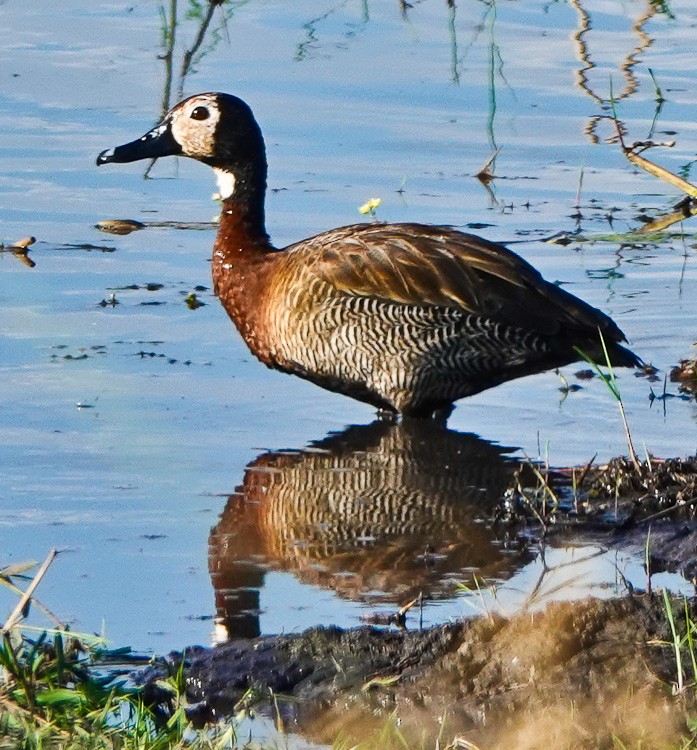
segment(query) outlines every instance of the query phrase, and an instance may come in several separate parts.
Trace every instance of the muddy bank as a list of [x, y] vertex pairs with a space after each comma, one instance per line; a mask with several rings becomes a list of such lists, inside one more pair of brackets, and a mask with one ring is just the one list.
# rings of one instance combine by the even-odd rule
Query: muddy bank
[[[424, 738], [432, 747], [445, 719], [446, 737], [461, 736], [481, 747], [603, 747], [614, 735], [631, 744], [642, 740], [647, 747], [678, 739], [686, 730], [685, 720], [688, 698], [672, 695], [677, 676], [674, 650], [666, 645], [670, 632], [662, 595], [633, 595], [621, 599], [554, 604], [538, 614], [523, 612], [509, 619], [491, 616], [416, 632], [380, 630], [368, 627], [346, 630], [331, 627], [311, 629], [302, 634], [235, 641], [211, 650], [199, 650], [189, 661], [185, 675], [189, 698], [197, 704], [197, 715], [229, 713], [249, 688], [268, 694], [269, 689], [296, 699], [283, 710], [303, 734], [319, 742], [331, 743], [340, 735], [354, 741], [370, 740], [391, 720], [399, 722], [401, 732], [411, 739]], [[684, 623], [682, 601], [675, 604], [676, 618]]]

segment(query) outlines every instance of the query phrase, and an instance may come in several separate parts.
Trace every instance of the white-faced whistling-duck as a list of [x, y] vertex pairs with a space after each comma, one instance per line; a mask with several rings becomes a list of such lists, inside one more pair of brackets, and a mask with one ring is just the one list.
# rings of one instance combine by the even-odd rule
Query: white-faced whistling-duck
[[262, 134], [249, 106], [237, 97], [220, 92], [191, 96], [175, 106], [155, 128], [133, 142], [100, 153], [96, 164], [121, 163], [172, 155], [188, 156], [211, 166], [216, 173], [223, 203], [213, 254], [213, 275], [216, 294], [254, 355], [266, 365], [387, 410], [419, 418], [448, 410], [456, 400], [518, 377], [579, 361], [578, 349], [604, 363], [601, 333], [612, 365], [639, 366], [641, 360], [619, 343], [626, 339], [611, 318], [543, 278], [531, 265], [501, 245], [443, 226], [380, 223], [358, 224], [334, 229], [279, 250], [272, 245], [265, 229], [264, 205], [268, 168]]

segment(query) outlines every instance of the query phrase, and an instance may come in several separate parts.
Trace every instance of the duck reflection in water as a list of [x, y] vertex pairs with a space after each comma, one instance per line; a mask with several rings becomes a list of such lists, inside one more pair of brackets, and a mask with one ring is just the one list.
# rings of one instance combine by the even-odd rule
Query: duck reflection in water
[[493, 529], [488, 521], [510, 482], [517, 462], [505, 455], [511, 451], [471, 435], [453, 431], [434, 421], [406, 420], [399, 424], [380, 420], [366, 426], [352, 426], [302, 450], [265, 452], [247, 466], [242, 486], [232, 494], [209, 540], [209, 566], [215, 590], [219, 639], [260, 635], [260, 595], [267, 571], [289, 571], [301, 581], [336, 591], [338, 595], [352, 600], [401, 606], [422, 592], [426, 601], [454, 596], [453, 581], [470, 582], [473, 569], [478, 576], [506, 578], [531, 558], [525, 549], [503, 550], [499, 541], [505, 532]]

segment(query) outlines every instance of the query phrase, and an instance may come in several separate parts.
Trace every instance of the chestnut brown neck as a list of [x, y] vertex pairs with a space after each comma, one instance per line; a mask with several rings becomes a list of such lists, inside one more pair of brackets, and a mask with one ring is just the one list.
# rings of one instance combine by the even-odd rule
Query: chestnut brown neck
[[256, 123], [252, 120], [243, 145], [223, 149], [210, 164], [217, 171], [223, 199], [220, 222], [213, 253], [213, 277], [215, 290], [224, 308], [235, 324], [252, 352], [263, 361], [270, 365], [270, 352], [263, 322], [263, 310], [277, 255], [266, 232], [264, 207], [267, 169], [264, 144]]
[[265, 339], [263, 323], [263, 310], [267, 287], [273, 274], [274, 261], [278, 256], [276, 249], [272, 246], [263, 224], [263, 206], [252, 207], [247, 203], [242, 203], [235, 199], [239, 196], [236, 188], [234, 196], [224, 201], [213, 252], [212, 271], [215, 291], [226, 311], [240, 332], [243, 338], [254, 354], [265, 363], [270, 363], [268, 346]]
[[266, 253], [274, 250], [265, 229], [263, 218], [263, 206], [261, 218], [257, 211], [250, 211], [248, 207], [231, 198], [223, 201], [214, 251], [214, 262], [220, 259], [227, 263], [234, 263], [240, 259]]

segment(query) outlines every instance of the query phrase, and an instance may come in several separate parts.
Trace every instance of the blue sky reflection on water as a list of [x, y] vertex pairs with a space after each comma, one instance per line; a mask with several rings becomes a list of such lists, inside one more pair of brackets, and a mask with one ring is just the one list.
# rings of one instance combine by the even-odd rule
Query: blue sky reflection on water
[[[371, 408], [266, 370], [252, 360], [211, 293], [208, 260], [214, 232], [155, 228], [125, 236], [104, 235], [93, 227], [102, 218], [209, 222], [216, 212], [211, 174], [199, 164], [163, 159], [145, 181], [141, 164], [95, 169], [96, 153], [141, 134], [159, 118], [164, 89], [157, 3], [9, 2], [0, 6], [0, 242], [35, 234], [34, 270], [0, 253], [0, 563], [42, 558], [51, 546], [66, 548], [40, 589], [46, 602], [81, 629], [106, 631], [114, 640], [160, 651], [210, 639], [214, 606], [207, 557], [208, 535], [249, 462], [265, 450], [296, 449], [350, 424], [371, 422]], [[457, 39], [454, 68], [450, 17], [445, 3], [423, 2], [402, 18], [398, 3], [249, 1], [235, 4], [226, 29], [185, 81], [184, 93], [225, 89], [250, 102], [266, 136], [270, 168], [269, 231], [279, 245], [358, 219], [357, 207], [372, 195], [382, 197], [381, 219], [489, 225], [475, 231], [511, 245], [551, 279], [564, 280], [570, 290], [614, 316], [637, 351], [664, 371], [694, 352], [696, 274], [692, 236], [634, 249], [609, 242], [564, 247], [540, 241], [562, 230], [570, 232], [581, 168], [584, 233], [606, 233], [611, 207], [616, 231], [627, 231], [642, 208], [666, 209], [678, 198], [674, 190], [629, 166], [600, 122], [598, 145], [583, 132], [602, 106], [575, 84], [579, 74], [578, 10], [566, 3], [525, 2], [461, 3], [454, 22]], [[688, 0], [670, 3], [676, 20], [655, 13], [641, 28], [651, 43], [631, 28], [648, 11], [648, 3], [584, 3], [593, 27], [580, 36], [596, 66], [586, 73], [593, 92], [623, 91], [629, 79], [619, 68], [637, 46], [636, 92], [617, 103], [633, 139], [646, 138], [656, 108], [650, 66], [667, 96], [654, 136], [677, 145], [654, 156], [674, 171], [690, 163], [697, 151], [693, 54], [697, 12]], [[547, 452], [553, 464], [583, 463], [597, 451], [601, 460], [624, 450], [615, 406], [597, 381], [562, 402], [556, 376], [549, 372], [488, 391], [458, 406], [448, 426], [536, 455]], [[649, 408], [647, 381], [622, 373], [620, 383], [636, 441], [658, 455], [681, 455], [695, 451], [695, 403], [674, 400]], [[354, 624], [362, 608], [325, 591], [317, 595], [326, 611], [303, 609], [302, 624], [334, 616], [338, 624]], [[500, 147], [492, 198], [474, 178], [496, 146]], [[272, 629], [282, 628], [288, 607], [278, 596], [265, 616]], [[175, 70], [196, 29], [188, 20], [179, 27]], [[197, 286], [205, 306], [191, 312], [182, 299]], [[99, 307], [113, 292], [121, 304]]]

